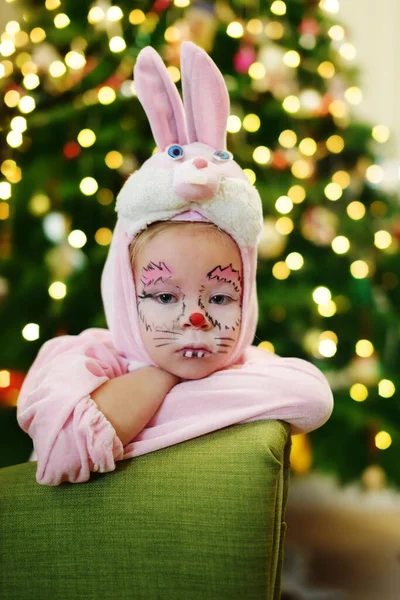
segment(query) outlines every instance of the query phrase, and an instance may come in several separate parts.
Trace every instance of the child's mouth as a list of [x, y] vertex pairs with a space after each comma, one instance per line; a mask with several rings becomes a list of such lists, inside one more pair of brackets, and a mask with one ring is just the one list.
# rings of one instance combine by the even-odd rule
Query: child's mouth
[[180, 351], [183, 352], [183, 357], [188, 358], [203, 358], [209, 354], [211, 354], [208, 350], [200, 349], [195, 349], [185, 348]]

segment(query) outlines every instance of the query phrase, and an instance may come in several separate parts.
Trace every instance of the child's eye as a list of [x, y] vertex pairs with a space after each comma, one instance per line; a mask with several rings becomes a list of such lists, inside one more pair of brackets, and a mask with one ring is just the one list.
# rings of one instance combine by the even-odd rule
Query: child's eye
[[[174, 303], [172, 301], [168, 301], [169, 298], [176, 298], [171, 294], [167, 293], [163, 293], [154, 297], [158, 300], [160, 299], [159, 303], [162, 304], [170, 304]], [[160, 300], [163, 298], [165, 300]]]
[[170, 157], [174, 160], [178, 159], [183, 157], [184, 152], [183, 147], [177, 144], [172, 144], [166, 149], [169, 156]]
[[[224, 299], [226, 299], [228, 301], [224, 304], [227, 304], [233, 301], [233, 299], [232, 298], [228, 296], [223, 294], [213, 296], [210, 300], [210, 303], [219, 305], [223, 305], [224, 303]], [[218, 300], [222, 299], [222, 301], [220, 301], [212, 302], [213, 299], [218, 299]]]
[[234, 159], [233, 158], [233, 154], [230, 152], [226, 150], [218, 150], [213, 155], [215, 159], [222, 162], [230, 160]]

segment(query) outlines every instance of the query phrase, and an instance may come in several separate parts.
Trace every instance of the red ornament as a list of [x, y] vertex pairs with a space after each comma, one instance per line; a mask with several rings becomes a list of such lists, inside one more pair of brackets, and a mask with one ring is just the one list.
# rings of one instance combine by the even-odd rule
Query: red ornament
[[233, 61], [235, 70], [239, 73], [247, 74], [250, 66], [255, 62], [256, 58], [256, 53], [253, 47], [249, 46], [243, 46], [235, 53]]
[[320, 28], [318, 23], [315, 19], [305, 17], [301, 22], [299, 26], [299, 30], [301, 34], [310, 34], [316, 37], [318, 36], [320, 32]]
[[66, 158], [68, 159], [72, 159], [79, 155], [81, 151], [81, 147], [78, 143], [74, 141], [71, 141], [66, 143], [63, 149], [63, 153]]
[[284, 152], [284, 151], [278, 149], [274, 152], [273, 153], [271, 162], [271, 166], [278, 170], [283, 170], [289, 167], [289, 163]]
[[192, 324], [193, 325], [197, 327], [202, 326], [205, 321], [204, 315], [203, 315], [200, 313], [195, 313], [191, 315], [189, 319]]
[[[7, 406], [16, 406], [19, 393], [21, 387], [26, 375], [25, 373], [18, 371], [13, 371], [4, 369], [2, 374], [0, 376], [0, 404]], [[8, 377], [6, 372], [8, 371]]]

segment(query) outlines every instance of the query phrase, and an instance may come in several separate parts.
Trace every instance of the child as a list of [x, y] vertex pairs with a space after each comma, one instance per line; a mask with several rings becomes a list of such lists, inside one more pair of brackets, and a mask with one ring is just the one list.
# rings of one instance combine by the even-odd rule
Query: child
[[181, 45], [181, 67], [184, 104], [159, 55], [150, 47], [143, 48], [137, 59], [134, 73], [137, 94], [147, 114], [159, 150], [126, 180], [116, 202], [118, 217], [100, 285], [109, 329], [89, 328], [77, 336], [66, 335], [45, 342], [24, 381], [18, 401], [17, 416], [20, 427], [33, 438], [34, 450], [31, 460], [37, 460], [36, 482], [53, 486], [65, 481], [77, 483], [88, 481], [92, 472], [114, 471], [117, 461], [138, 456], [235, 424], [264, 419], [280, 419], [291, 423], [291, 434], [310, 432], [324, 424], [333, 410], [333, 397], [325, 376], [312, 364], [299, 358], [284, 358], [252, 346], [258, 318], [256, 283], [257, 247], [264, 226], [260, 196], [226, 148], [226, 125], [229, 112], [229, 98], [222, 74], [208, 55], [190, 41]]

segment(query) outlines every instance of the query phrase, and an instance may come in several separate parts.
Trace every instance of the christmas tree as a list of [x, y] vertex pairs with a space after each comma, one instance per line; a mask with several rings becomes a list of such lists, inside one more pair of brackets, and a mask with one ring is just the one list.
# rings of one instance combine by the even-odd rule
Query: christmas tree
[[334, 393], [335, 407], [329, 423], [306, 438], [294, 436], [293, 468], [298, 474], [312, 468], [337, 474], [342, 482], [360, 477], [369, 468], [381, 468], [391, 483], [400, 484], [397, 458], [400, 448], [400, 407], [395, 398], [400, 384], [398, 367], [400, 286], [398, 257], [400, 221], [395, 198], [385, 184], [381, 146], [390, 135], [385, 125], [358, 122], [353, 107], [361, 101], [349, 32], [338, 21], [338, 0], [269, 0], [261, 4], [246, 1], [206, 3], [187, 0], [139, 2], [97, 0], [90, 6], [70, 0], [47, 0], [43, 6], [33, 1], [16, 5], [16, 19], [8, 22], [0, 42], [0, 83], [4, 98], [1, 114], [2, 146], [0, 190], [0, 404], [15, 409], [20, 383], [44, 342], [58, 335], [76, 335], [88, 327], [107, 327], [100, 294], [100, 278], [116, 220], [115, 199], [126, 178], [156, 150], [148, 121], [134, 91], [133, 68], [139, 50], [150, 44], [162, 55], [173, 81], [180, 87], [180, 44], [189, 39], [209, 52], [225, 77], [232, 103], [228, 125], [228, 148], [261, 194], [264, 210], [264, 234], [259, 246], [258, 291], [260, 314], [255, 344], [283, 356], [296, 356], [312, 362], [326, 374]]

